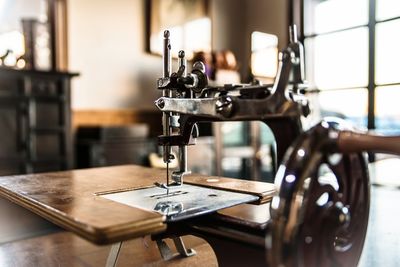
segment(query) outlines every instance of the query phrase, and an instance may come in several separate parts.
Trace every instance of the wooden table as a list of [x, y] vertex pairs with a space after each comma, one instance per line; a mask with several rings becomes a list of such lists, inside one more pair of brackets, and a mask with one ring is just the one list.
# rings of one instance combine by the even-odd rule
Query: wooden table
[[[54, 223], [97, 244], [109, 244], [122, 241], [141, 236], [160, 233], [166, 230], [165, 216], [155, 211], [141, 209], [121, 204], [99, 196], [106, 193], [120, 192], [153, 186], [155, 181], [164, 181], [165, 171], [137, 166], [128, 165], [122, 166], [37, 174], [0, 177], [0, 195], [28, 209]], [[269, 200], [274, 192], [273, 184], [217, 177], [202, 176], [193, 174], [185, 178], [186, 183], [209, 187], [224, 189], [237, 192], [242, 192], [258, 196], [258, 203], [264, 203]]]
[[[359, 266], [367, 267], [372, 266], [398, 266], [399, 262], [398, 254], [400, 241], [400, 228], [398, 227], [400, 207], [396, 202], [400, 196], [400, 159], [392, 159], [373, 164], [370, 170], [372, 186], [370, 220], [362, 257]], [[83, 240], [69, 233], [63, 232], [0, 245], [0, 266], [32, 266], [32, 262], [36, 262], [38, 266], [76, 266], [98, 266], [105, 263], [110, 246], [97, 246]], [[30, 187], [24, 178], [37, 177], [30, 182], [39, 183], [40, 179], [46, 180], [54, 177], [53, 185], [58, 185], [58, 189], [67, 187], [69, 191], [76, 191], [74, 199], [80, 199], [85, 193], [80, 196], [77, 191], [103, 192], [105, 187], [111, 190], [118, 190], [122, 188], [134, 188], [142, 184], [122, 177], [137, 177], [131, 173], [137, 170], [149, 170], [155, 179], [164, 175], [163, 171], [150, 170], [132, 166], [123, 166], [121, 167], [103, 168], [37, 175], [5, 177], [0, 179], [0, 194], [11, 199], [16, 198], [9, 191], [18, 188], [17, 192], [21, 198], [29, 198], [32, 203], [40, 199], [44, 199], [44, 194], [52, 185], [44, 183], [34, 189], [26, 190]], [[186, 244], [198, 250], [198, 256], [177, 261], [162, 261], [154, 242], [152, 242], [148, 236], [144, 239], [138, 238], [125, 242], [121, 250], [121, 258], [118, 262], [118, 266], [130, 266], [134, 263], [141, 264], [147, 264], [152, 263], [148, 266], [217, 266], [215, 256], [210, 246], [205, 244], [201, 241], [184, 238]], [[223, 222], [225, 216], [231, 216], [249, 222], [260, 224], [268, 221], [268, 203], [260, 205], [245, 204], [219, 211], [220, 217]], [[49, 196], [45, 203], [65, 212], [67, 217], [83, 211], [71, 204], [56, 203], [55, 199], [64, 199], [67, 194], [60, 191], [57, 197], [57, 192], [49, 192]], [[80, 184], [79, 180], [87, 180], [86, 185], [92, 184], [93, 188], [83, 186], [79, 190], [75, 188]], [[166, 227], [162, 221], [160, 233], [162, 233]], [[93, 194], [89, 193], [88, 198], [97, 199]], [[26, 206], [22, 200], [15, 200]], [[39, 188], [42, 188], [43, 193], [39, 194]], [[246, 259], [248, 254], [242, 253]], [[135, 217], [129, 219], [135, 222]], [[46, 209], [40, 205], [39, 209]], [[236, 182], [229, 179], [225, 181]], [[191, 177], [203, 177], [195, 175]]]

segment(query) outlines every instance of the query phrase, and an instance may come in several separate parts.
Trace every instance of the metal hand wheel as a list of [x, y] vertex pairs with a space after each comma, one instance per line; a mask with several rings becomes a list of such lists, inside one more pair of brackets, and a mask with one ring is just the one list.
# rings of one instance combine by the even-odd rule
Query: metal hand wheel
[[342, 126], [340, 122], [324, 121], [302, 135], [288, 151], [282, 164], [278, 170], [275, 182], [278, 189], [278, 193], [271, 203], [271, 227], [266, 239], [268, 260], [272, 266], [356, 266], [362, 251], [368, 223], [370, 191], [367, 162], [361, 148], [351, 149], [344, 151], [341, 136], [351, 130]]

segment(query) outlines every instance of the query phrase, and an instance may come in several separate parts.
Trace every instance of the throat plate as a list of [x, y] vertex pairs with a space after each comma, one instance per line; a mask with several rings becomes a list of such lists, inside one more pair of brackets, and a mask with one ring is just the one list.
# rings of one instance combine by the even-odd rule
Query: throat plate
[[167, 194], [167, 190], [159, 187], [152, 187], [122, 192], [113, 193], [101, 195], [101, 197], [127, 205], [144, 209], [156, 211], [166, 216], [166, 221], [176, 221], [202, 215], [208, 213], [233, 206], [258, 200], [257, 196], [247, 194], [231, 192], [222, 190], [203, 187], [193, 185], [183, 184], [185, 185], [169, 188], [169, 194]]

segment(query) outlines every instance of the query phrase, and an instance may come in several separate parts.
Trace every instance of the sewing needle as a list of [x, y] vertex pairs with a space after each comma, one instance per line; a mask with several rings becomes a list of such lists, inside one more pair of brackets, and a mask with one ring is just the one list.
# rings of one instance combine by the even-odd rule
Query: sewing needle
[[166, 167], [167, 173], [166, 172], [167, 182], [166, 181], [167, 188], [167, 196], [169, 193], [169, 159], [166, 163]]

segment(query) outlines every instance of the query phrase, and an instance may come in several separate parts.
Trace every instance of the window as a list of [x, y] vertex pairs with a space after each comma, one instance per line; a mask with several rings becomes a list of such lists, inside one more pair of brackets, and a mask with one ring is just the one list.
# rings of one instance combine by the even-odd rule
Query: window
[[278, 37], [275, 35], [256, 31], [251, 34], [251, 64], [252, 74], [257, 77], [262, 77], [274, 79], [276, 75], [278, 66]]
[[[189, 21], [182, 25], [174, 26], [167, 29], [170, 31], [170, 37], [172, 46], [171, 48], [171, 52], [174, 57], [177, 57], [179, 50], [184, 50], [188, 59], [192, 58], [194, 52], [198, 51], [211, 52], [211, 20], [208, 18], [202, 18], [197, 20]], [[150, 38], [150, 50], [153, 52], [161, 55], [163, 50], [163, 34], [165, 29], [161, 29], [157, 34], [153, 34]], [[197, 33], [202, 32], [202, 35]]]
[[184, 50], [188, 59], [192, 58], [194, 52], [198, 51], [211, 52], [211, 20], [208, 14], [208, 1], [204, 0], [152, 0], [148, 1], [149, 25], [147, 25], [149, 32], [148, 48], [151, 53], [162, 54], [163, 50], [163, 41], [164, 30], [170, 30], [171, 48], [171, 54], [177, 58], [179, 50]]
[[351, 120], [354, 124], [381, 132], [400, 133], [400, 110], [397, 106], [397, 102], [400, 96], [400, 73], [394, 62], [400, 62], [400, 40], [398, 36], [400, 25], [400, 0], [303, 0], [303, 26], [306, 61], [306, 75], [310, 85], [310, 91], [318, 92], [316, 104], [321, 116], [334, 115]]

